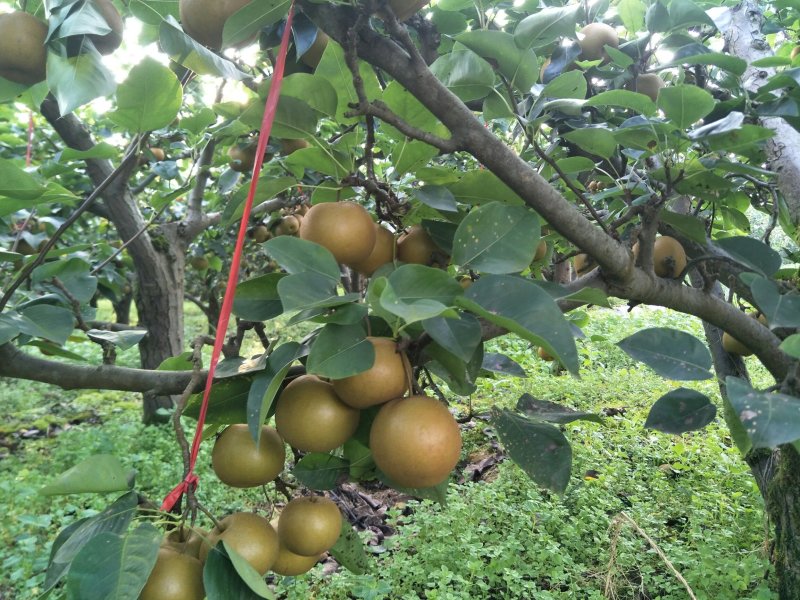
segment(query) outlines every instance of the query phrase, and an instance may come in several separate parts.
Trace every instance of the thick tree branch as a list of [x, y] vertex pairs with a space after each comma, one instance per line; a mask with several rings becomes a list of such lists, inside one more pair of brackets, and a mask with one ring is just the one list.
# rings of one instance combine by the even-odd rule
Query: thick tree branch
[[185, 389], [192, 377], [192, 371], [160, 371], [103, 365], [99, 366], [88, 366], [42, 359], [23, 352], [10, 343], [0, 345], [0, 376], [5, 377], [31, 380], [58, 386], [64, 389], [103, 389], [136, 392], [152, 392], [166, 395], [179, 394]]

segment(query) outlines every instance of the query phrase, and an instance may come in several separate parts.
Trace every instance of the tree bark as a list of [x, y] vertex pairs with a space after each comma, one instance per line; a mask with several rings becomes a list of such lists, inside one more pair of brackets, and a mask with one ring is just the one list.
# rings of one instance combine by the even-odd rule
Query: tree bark
[[[184, 342], [183, 319], [184, 272], [185, 256], [183, 240], [179, 239], [177, 224], [161, 226], [160, 232], [139, 234], [145, 227], [145, 220], [128, 185], [128, 174], [123, 174], [110, 184], [103, 195], [104, 208], [123, 241], [132, 240], [127, 248], [133, 261], [137, 278], [135, 299], [140, 323], [148, 332], [139, 345], [141, 365], [143, 369], [155, 369], [166, 359], [183, 351]], [[41, 112], [69, 147], [80, 150], [87, 150], [95, 146], [90, 133], [73, 114], [60, 116], [55, 100], [50, 96], [41, 106]], [[143, 420], [146, 424], [156, 422], [158, 408], [172, 408], [173, 397], [146, 392], [143, 398]], [[86, 159], [87, 172], [96, 186], [114, 171], [109, 160]]]
[[[777, 174], [777, 183], [784, 200], [790, 220], [795, 227], [800, 226], [800, 133], [783, 119], [778, 117], [765, 117], [760, 119], [761, 125], [775, 131], [775, 136], [768, 141], [766, 147], [770, 169]], [[762, 30], [763, 20], [763, 12], [756, 0], [744, 0], [731, 10], [731, 20], [728, 28], [723, 31], [728, 51], [732, 54], [750, 63], [761, 58], [774, 56]], [[773, 68], [753, 67], [749, 66], [742, 77], [745, 89], [752, 94], [756, 94], [775, 72]]]
[[774, 524], [775, 534], [773, 556], [778, 582], [778, 591], [780, 600], [800, 600], [800, 455], [792, 445], [783, 445], [778, 449], [779, 459], [776, 473], [770, 483], [767, 498], [767, 508], [770, 518]]

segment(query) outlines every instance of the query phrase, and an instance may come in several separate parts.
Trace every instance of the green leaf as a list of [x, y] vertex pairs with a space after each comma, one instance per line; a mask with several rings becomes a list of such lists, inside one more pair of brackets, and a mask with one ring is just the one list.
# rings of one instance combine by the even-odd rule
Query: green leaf
[[336, 91], [327, 78], [316, 73], [312, 74], [306, 73], [294, 73], [284, 78], [281, 89], [281, 94], [303, 100], [313, 109], [327, 116], [334, 117], [336, 113], [338, 99]]
[[527, 376], [523, 368], [515, 361], [506, 355], [499, 353], [492, 353], [486, 352], [484, 355], [481, 367], [485, 371], [503, 374], [508, 376], [526, 378]]
[[107, 532], [121, 534], [126, 531], [135, 514], [138, 503], [138, 493], [131, 491], [120, 497], [101, 512], [83, 521], [78, 525], [69, 528], [69, 537], [66, 536], [67, 529], [63, 530], [64, 536], [59, 535], [60, 545], [57, 550], [52, 554], [46, 575], [44, 587], [46, 592], [54, 587], [66, 573], [78, 552], [93, 538], [100, 533]]
[[[336, 112], [336, 118], [339, 123], [353, 123], [355, 119], [343, 117], [345, 113], [352, 109], [348, 106], [359, 101], [357, 94], [352, 83], [352, 73], [348, 67], [342, 47], [332, 39], [328, 42], [319, 64], [314, 73], [327, 79], [338, 94], [338, 102]], [[380, 84], [373, 67], [364, 61], [358, 60], [358, 67], [366, 95], [369, 100], [379, 99], [382, 93]], [[395, 83], [393, 82], [387, 87], [386, 92]], [[391, 104], [390, 108], [399, 114], [394, 108]], [[411, 121], [418, 125], [416, 120]]]
[[103, 493], [128, 490], [134, 486], [135, 470], [126, 469], [115, 455], [99, 454], [91, 456], [64, 472], [54, 481], [40, 489], [39, 493], [46, 496], [57, 495], [89, 493]]
[[360, 324], [348, 325], [326, 324], [314, 341], [309, 354], [306, 366], [308, 373], [333, 379], [339, 379], [355, 375], [369, 369], [374, 364], [375, 356], [374, 347], [367, 339], [363, 328]]
[[598, 414], [575, 410], [555, 402], [548, 401], [535, 398], [529, 394], [525, 393], [519, 399], [515, 409], [529, 418], [540, 421], [562, 425], [578, 420], [585, 420], [598, 423], [602, 423], [602, 419]]
[[536, 56], [531, 49], [522, 49], [516, 45], [514, 36], [502, 31], [477, 29], [465, 32], [455, 37], [456, 40], [483, 58], [497, 65], [498, 69], [510, 84], [526, 94], [537, 81], [538, 75]]
[[517, 26], [514, 32], [514, 38], [517, 45], [521, 48], [537, 48], [549, 45], [562, 37], [574, 37], [579, 5], [563, 7], [543, 8], [524, 18]]
[[763, 277], [755, 277], [750, 283], [750, 287], [753, 293], [754, 299], [758, 307], [765, 316], [771, 328], [788, 327], [800, 327], [800, 294], [792, 293], [781, 295], [775, 282]]
[[186, 34], [173, 16], [170, 15], [159, 24], [159, 46], [171, 59], [196, 73], [216, 76], [239, 81], [251, 79], [250, 75], [239, 70], [234, 63], [209, 50]]
[[620, 0], [617, 9], [619, 15], [627, 31], [631, 33], [635, 33], [641, 31], [645, 26], [645, 19], [647, 7], [642, 0]]
[[278, 284], [278, 290], [285, 312], [297, 310], [305, 310], [340, 306], [358, 300], [360, 295], [353, 293], [342, 296], [336, 295], [336, 283], [326, 276], [313, 272], [307, 272], [291, 275], [281, 279]]
[[709, 370], [711, 366], [711, 356], [706, 346], [692, 335], [678, 330], [667, 328], [649, 328], [638, 332], [617, 343], [620, 348], [633, 358], [646, 364], [664, 378], [678, 380], [701, 380], [711, 378], [712, 374]]
[[247, 403], [247, 421], [250, 431], [257, 443], [259, 442], [263, 424], [272, 410], [274, 400], [293, 362], [298, 359], [308, 354], [308, 346], [292, 341], [279, 346], [269, 355], [265, 369], [254, 378], [248, 394]]
[[667, 393], [658, 399], [651, 408], [646, 421], [644, 427], [670, 434], [680, 434], [701, 429], [713, 421], [716, 416], [716, 406], [703, 394], [694, 390], [681, 387]]
[[73, 560], [67, 577], [66, 586], [67, 597], [83, 600], [131, 599], [138, 598], [155, 564], [162, 535], [152, 524], [144, 522], [125, 536], [112, 532], [103, 532], [90, 539], [81, 549]]
[[672, 28], [687, 27], [694, 25], [707, 25], [715, 28], [715, 24], [702, 8], [697, 5], [690, 0], [672, 0], [669, 4], [669, 14]]
[[540, 95], [540, 99], [552, 98], [561, 99], [574, 99], [583, 101], [587, 93], [587, 85], [586, 80], [582, 72], [578, 71], [568, 71], [559, 75], [546, 84]]
[[695, 42], [682, 47], [676, 50], [670, 63], [662, 65], [661, 68], [667, 68], [682, 65], [710, 65], [718, 67], [739, 77], [743, 75], [747, 67], [747, 62], [739, 57], [724, 53], [711, 51], [708, 47], [701, 43]]
[[503, 274], [520, 272], [529, 266], [533, 259], [540, 236], [540, 224], [537, 215], [526, 207], [520, 206], [511, 206], [498, 202], [493, 202], [473, 209], [461, 222], [456, 232], [453, 245], [453, 261], [458, 264], [484, 273]]
[[539, 485], [560, 494], [565, 492], [569, 481], [572, 459], [572, 451], [569, 443], [558, 427], [549, 424], [534, 421], [505, 409], [492, 408], [492, 422], [502, 443], [512, 460], [523, 469], [530, 478]]
[[761, 392], [750, 387], [744, 380], [734, 377], [726, 377], [726, 384], [728, 395], [731, 403], [752, 442], [753, 448], [774, 448], [781, 444], [794, 442], [800, 439], [800, 399], [786, 394]]
[[9, 196], [15, 199], [28, 200], [32, 200], [40, 197], [46, 189], [37, 182], [35, 178], [15, 165], [11, 160], [0, 158], [0, 195]]
[[660, 220], [673, 227], [688, 238], [700, 244], [705, 244], [707, 240], [705, 225], [702, 220], [693, 216], [664, 210], [659, 213]]
[[657, 111], [655, 103], [647, 96], [643, 94], [627, 90], [618, 89], [605, 91], [589, 98], [584, 104], [585, 107], [602, 106], [617, 106], [628, 109], [647, 116], [653, 116]]
[[479, 322], [472, 314], [461, 312], [458, 318], [450, 318], [436, 317], [422, 321], [423, 327], [430, 337], [441, 346], [465, 362], [470, 360], [481, 341], [481, 327]]
[[329, 552], [334, 559], [341, 565], [356, 575], [364, 575], [370, 571], [371, 565], [362, 541], [347, 520], [343, 518], [341, 534], [339, 538]]
[[575, 144], [588, 153], [604, 158], [610, 158], [614, 153], [617, 146], [617, 142], [612, 132], [604, 127], [588, 127], [572, 131], [562, 135], [563, 138]]
[[31, 280], [36, 283], [57, 277], [72, 295], [81, 303], [88, 303], [95, 294], [97, 287], [97, 277], [90, 275], [91, 265], [81, 258], [73, 256], [69, 258], [56, 260], [42, 264], [31, 273]]
[[745, 236], [734, 236], [716, 240], [714, 244], [738, 263], [759, 273], [768, 276], [774, 275], [780, 269], [782, 260], [780, 254], [758, 239]]
[[685, 129], [710, 113], [717, 104], [710, 93], [699, 87], [692, 85], [677, 85], [661, 88], [657, 101], [657, 105], [674, 124], [681, 129]]
[[[262, 171], [260, 176], [257, 190], [254, 199], [254, 205], [273, 198], [282, 192], [294, 188], [297, 184], [297, 180], [293, 177], [276, 177], [269, 175]], [[223, 210], [222, 221], [228, 225], [241, 220], [246, 199], [249, 192], [249, 186], [243, 185], [232, 195]]]
[[463, 396], [469, 396], [477, 390], [476, 382], [481, 373], [483, 361], [483, 347], [481, 343], [477, 345], [474, 352], [466, 361], [445, 349], [437, 343], [425, 345], [424, 357], [431, 359], [427, 364], [428, 369], [443, 380], [454, 393]]
[[[382, 100], [394, 113], [408, 122], [413, 123], [419, 129], [445, 137], [449, 137], [449, 132], [427, 108], [406, 89], [396, 81], [391, 81], [383, 92]], [[393, 140], [406, 140], [407, 136], [389, 124], [383, 123], [381, 127]], [[352, 77], [348, 76], [348, 86], [352, 89]]]
[[796, 358], [800, 358], [800, 334], [793, 334], [788, 337], [780, 344], [779, 348], [788, 355]]
[[558, 359], [573, 375], [578, 373], [578, 355], [571, 329], [563, 314], [549, 294], [529, 280], [511, 276], [486, 275], [482, 277], [466, 290], [465, 296], [455, 299], [458, 306], [492, 322], [527, 340], [544, 347], [547, 352]]
[[274, 597], [263, 578], [246, 559], [241, 556], [227, 541], [221, 540], [228, 557], [236, 572], [249, 589], [261, 598], [272, 599]]
[[237, 284], [233, 305], [233, 312], [238, 318], [256, 322], [269, 320], [283, 313], [283, 307], [278, 292], [278, 282], [287, 275], [283, 273], [270, 273]]
[[488, 95], [494, 85], [495, 75], [492, 66], [485, 60], [469, 49], [456, 49], [439, 57], [430, 67], [431, 72], [449, 89], [464, 102], [483, 98]]
[[60, 114], [65, 115], [96, 98], [112, 94], [116, 88], [116, 84], [113, 74], [104, 66], [101, 56], [92, 45], [84, 45], [82, 53], [71, 57], [53, 51], [47, 52], [47, 82], [58, 103]]
[[91, 329], [85, 333], [91, 339], [96, 340], [100, 340], [112, 343], [121, 349], [126, 350], [138, 345], [141, 340], [147, 335], [147, 331], [143, 330], [112, 331], [95, 329]]
[[481, 169], [466, 172], [457, 182], [446, 186], [452, 193], [458, 201], [468, 204], [479, 205], [494, 201], [502, 202], [508, 204], [524, 204], [521, 198], [495, 175], [487, 169]]
[[443, 186], [433, 185], [425, 185], [418, 188], [415, 188], [413, 192], [416, 199], [428, 206], [437, 210], [447, 212], [458, 212], [458, 207], [456, 201], [451, 191], [447, 188]]
[[162, 21], [170, 15], [175, 18], [179, 18], [179, 9], [172, 0], [131, 0], [128, 6], [135, 17], [144, 23], [158, 27]]
[[[424, 167], [439, 153], [438, 149], [423, 142], [404, 138], [396, 143], [392, 148], [390, 157], [397, 177]], [[419, 188], [414, 188], [413, 192], [419, 198], [417, 194]]]
[[254, 592], [242, 578], [229, 557], [226, 550], [227, 546], [223, 540], [208, 554], [203, 572], [203, 581], [207, 600], [258, 600], [263, 597]]
[[152, 58], [147, 57], [129, 71], [128, 78], [116, 89], [117, 109], [107, 115], [114, 123], [130, 132], [140, 133], [164, 127], [174, 121], [182, 104], [183, 96], [182, 88], [175, 73]]
[[[213, 384], [210, 394], [206, 418], [206, 422], [212, 424], [237, 424], [246, 422], [248, 399], [252, 379], [248, 377], [236, 377], [222, 380]], [[203, 396], [202, 392], [191, 395], [182, 415], [194, 419], [198, 418]]]
[[340, 268], [330, 251], [318, 244], [292, 236], [276, 236], [262, 245], [266, 252], [290, 274], [313, 272], [326, 277], [338, 283], [340, 279]]
[[62, 346], [66, 342], [74, 327], [74, 318], [71, 311], [63, 307], [45, 304], [38, 304], [23, 309], [19, 312], [35, 327], [33, 329], [21, 327], [22, 332], [47, 339]]
[[308, 453], [296, 464], [292, 472], [295, 478], [303, 485], [313, 490], [329, 490], [346, 481], [349, 474], [350, 464], [348, 460], [330, 454], [316, 453]]
[[270, 26], [286, 16], [290, 4], [289, 0], [260, 0], [256, 2], [251, 1], [238, 10], [225, 21], [222, 34], [223, 48], [249, 41], [264, 27]]
[[398, 316], [410, 323], [438, 316], [448, 311], [456, 296], [463, 293], [461, 286], [444, 271], [423, 265], [409, 264], [400, 266], [389, 275], [387, 283], [380, 295], [380, 306], [390, 313]]

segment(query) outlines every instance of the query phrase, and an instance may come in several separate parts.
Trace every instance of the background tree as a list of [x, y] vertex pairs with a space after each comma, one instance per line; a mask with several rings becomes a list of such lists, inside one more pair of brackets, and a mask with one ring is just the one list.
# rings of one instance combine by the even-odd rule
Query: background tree
[[[637, 304], [664, 306], [703, 319], [711, 352], [698, 340], [671, 330], [645, 330], [619, 343], [626, 352], [673, 380], [711, 378], [712, 361], [724, 395], [723, 415], [763, 494], [775, 531], [774, 556], [782, 598], [800, 598], [800, 510], [795, 491], [800, 481], [798, 228], [796, 31], [798, 12], [786, 2], [731, 7], [685, 0], [594, 3], [553, 2], [546, 6], [443, 2], [419, 15], [401, 4], [368, 2], [354, 6], [301, 2], [293, 31], [294, 54], [279, 105], [251, 232], [272, 240], [248, 246], [248, 280], [239, 285], [236, 330], [225, 351], [235, 366], [243, 331], [260, 331], [269, 358], [221, 383], [208, 419], [215, 424], [249, 421], [253, 431], [271, 410], [278, 384], [298, 357], [308, 372], [338, 380], [367, 369], [375, 358], [364, 338], [378, 331], [400, 339], [413, 364], [417, 385], [434, 388], [434, 373], [456, 394], [468, 395], [487, 366], [481, 341], [510, 332], [531, 341], [573, 374], [579, 370], [570, 310], [616, 297]], [[0, 96], [42, 112], [30, 174], [19, 169], [26, 146], [24, 126], [11, 121], [0, 169], [8, 271], [0, 307], [0, 374], [72, 386], [145, 391], [145, 420], [199, 378], [197, 372], [152, 370], [184, 349], [182, 317], [187, 254], [204, 280], [188, 294], [214, 321], [219, 273], [226, 272], [231, 231], [245, 199], [248, 165], [287, 2], [247, 3], [205, 38], [191, 4], [135, 2], [129, 16], [143, 22], [141, 41], [156, 40], [172, 67], [144, 58], [117, 89], [91, 36], [109, 35], [110, 22], [83, 0], [48, 5], [47, 80], [21, 79], [2, 63]], [[344, 296], [336, 290], [343, 274], [328, 252], [295, 237], [287, 223], [311, 205], [357, 198], [393, 233], [428, 239], [420, 259], [412, 259], [401, 236], [395, 257], [412, 264], [385, 266], [365, 278], [344, 266]], [[514, 459], [541, 485], [563, 493], [569, 476], [569, 445], [542, 405], [521, 402], [518, 413], [497, 410], [494, 423]], [[717, 410], [706, 397], [682, 388], [657, 400], [647, 426], [673, 434], [699, 428], [713, 420]], [[76, 325], [104, 346], [107, 365], [97, 368], [37, 358], [31, 346], [56, 354]], [[97, 291], [111, 298], [123, 313], [129, 272], [141, 331], [96, 330], [89, 307]], [[303, 346], [273, 345], [271, 331], [252, 325], [285, 312], [320, 326]], [[776, 381], [768, 390], [751, 389], [741, 356], [753, 352]], [[113, 346], [139, 341], [143, 370], [114, 367]], [[98, 95], [113, 96], [114, 110], [101, 114], [75, 110]], [[247, 413], [243, 404], [231, 410], [224, 387], [258, 395]], [[576, 255], [578, 278], [560, 286], [565, 259]], [[214, 50], [245, 45], [258, 34], [261, 53]], [[113, 259], [112, 230], [126, 248]], [[243, 102], [228, 101], [224, 87], [235, 87]], [[468, 277], [465, 291], [452, 277]]]

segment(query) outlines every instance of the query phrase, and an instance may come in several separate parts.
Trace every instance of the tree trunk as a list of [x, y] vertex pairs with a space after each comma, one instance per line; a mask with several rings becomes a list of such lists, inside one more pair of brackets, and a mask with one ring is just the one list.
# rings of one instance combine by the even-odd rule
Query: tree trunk
[[[785, 445], [776, 450], [740, 448], [764, 499], [767, 514], [774, 527], [772, 561], [775, 566], [778, 583], [779, 599], [784, 600], [800, 600], [800, 456], [793, 446]], [[722, 347], [721, 340], [722, 330], [703, 321], [704, 332], [711, 351], [714, 366], [724, 404], [724, 417], [735, 440], [734, 432], [742, 427], [727, 398], [725, 379], [728, 375], [750, 380], [742, 358], [728, 354]], [[691, 281], [696, 287], [703, 283], [695, 274]], [[722, 294], [721, 286], [717, 283], [711, 293]]]
[[125, 325], [130, 324], [130, 311], [133, 301], [133, 294], [131, 290], [129, 293], [124, 293], [121, 299], [112, 303], [113, 308], [115, 315], [115, 321], [116, 323]]
[[767, 498], [767, 508], [770, 518], [774, 524], [775, 534], [773, 556], [778, 582], [779, 599], [784, 600], [800, 600], [800, 455], [792, 445], [784, 445], [779, 448], [777, 470], [769, 486]]
[[[155, 243], [154, 246], [161, 249], [141, 267], [134, 258], [138, 282], [135, 299], [139, 318], [139, 325], [149, 332], [139, 344], [141, 367], [147, 369], [155, 369], [167, 358], [180, 354], [184, 349], [184, 318], [183, 311], [185, 255], [182, 242], [177, 236], [176, 228], [164, 226], [159, 233], [165, 243]], [[175, 397], [144, 393], [143, 398], [143, 423], [167, 421], [169, 417], [158, 409], [170, 410], [174, 404]]]
[[[145, 220], [128, 185], [130, 172], [123, 172], [107, 187], [102, 197], [109, 220], [113, 223], [123, 241], [130, 241], [127, 248], [133, 262], [138, 282], [135, 299], [140, 323], [148, 332], [139, 345], [142, 369], [155, 369], [165, 359], [183, 352], [184, 331], [183, 315], [185, 243], [179, 236], [177, 223], [147, 229]], [[90, 133], [74, 115], [60, 115], [57, 104], [51, 96], [41, 104], [41, 112], [69, 147], [85, 151], [95, 146]], [[170, 409], [173, 405], [173, 397], [145, 393], [143, 405], [143, 423], [153, 423], [159, 420], [158, 408]], [[87, 173], [96, 187], [114, 172], [109, 160], [86, 158]]]
[[[785, 203], [789, 218], [795, 227], [800, 226], [800, 133], [780, 117], [765, 117], [760, 119], [762, 126], [775, 130], [775, 136], [768, 141], [766, 148], [770, 169], [777, 174], [777, 182]], [[731, 19], [728, 27], [723, 31], [727, 47], [730, 53], [751, 63], [756, 60], [774, 55], [762, 30], [764, 19], [760, 3], [755, 0], [743, 0], [739, 5], [731, 10]], [[755, 67], [748, 67], [742, 78], [746, 91], [755, 95], [775, 72], [773, 68]]]

